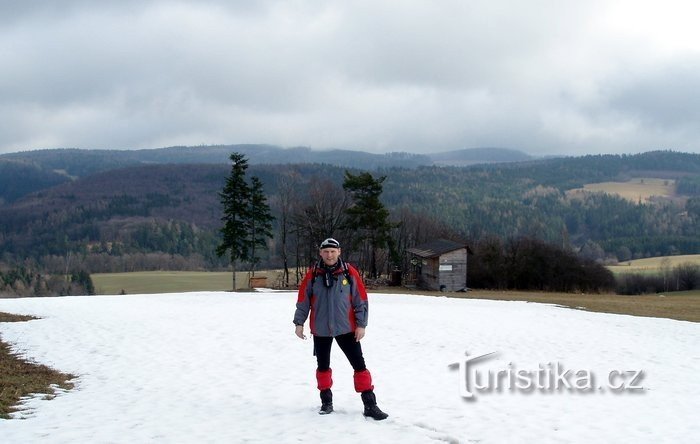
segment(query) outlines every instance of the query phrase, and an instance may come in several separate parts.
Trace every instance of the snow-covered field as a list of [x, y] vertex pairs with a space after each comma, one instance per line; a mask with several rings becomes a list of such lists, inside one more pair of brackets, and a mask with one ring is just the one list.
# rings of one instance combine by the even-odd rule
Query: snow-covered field
[[[0, 335], [17, 350], [39, 362], [79, 376], [76, 387], [52, 400], [30, 399], [16, 420], [0, 420], [1, 443], [56, 442], [126, 443], [143, 442], [331, 442], [335, 443], [518, 442], [537, 443], [560, 442], [692, 442], [700, 437], [700, 324], [679, 321], [592, 313], [539, 304], [380, 294], [370, 294], [370, 323], [363, 345], [368, 368], [372, 371], [379, 405], [391, 416], [384, 422], [363, 419], [361, 401], [353, 389], [351, 368], [337, 347], [333, 349], [335, 413], [324, 417], [316, 414], [319, 403], [311, 341], [296, 339], [291, 321], [296, 297], [295, 293], [266, 291], [251, 293], [202, 293], [0, 300], [0, 311], [41, 316], [39, 321], [0, 324]], [[501, 370], [500, 389], [485, 383], [489, 370]], [[466, 364], [465, 351], [471, 356], [498, 353]], [[609, 382], [643, 389], [610, 390]], [[542, 388], [558, 384], [560, 390]]]

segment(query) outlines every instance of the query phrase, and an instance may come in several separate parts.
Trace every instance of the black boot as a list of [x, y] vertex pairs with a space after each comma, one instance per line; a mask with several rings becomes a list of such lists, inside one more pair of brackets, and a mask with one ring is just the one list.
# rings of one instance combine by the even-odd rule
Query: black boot
[[369, 390], [361, 393], [361, 397], [364, 405], [364, 411], [363, 415], [366, 417], [370, 417], [376, 420], [384, 420], [389, 416], [378, 408], [376, 401], [376, 397], [372, 390]]
[[322, 404], [318, 414], [324, 415], [333, 412], [332, 393], [330, 389], [327, 389], [320, 391], [320, 396]]

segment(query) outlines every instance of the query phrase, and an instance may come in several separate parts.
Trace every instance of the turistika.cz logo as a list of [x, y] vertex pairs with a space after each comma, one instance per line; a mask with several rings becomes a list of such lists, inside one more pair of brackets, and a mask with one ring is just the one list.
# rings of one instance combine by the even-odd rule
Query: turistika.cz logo
[[497, 351], [480, 355], [470, 355], [465, 351], [465, 358], [457, 362], [448, 365], [448, 369], [459, 369], [459, 395], [466, 399], [475, 399], [475, 392], [489, 393], [507, 391], [515, 391], [529, 393], [536, 391], [543, 392], [581, 392], [586, 393], [611, 391], [616, 392], [623, 392], [627, 391], [641, 393], [644, 389], [641, 384], [644, 377], [643, 370], [610, 370], [604, 384], [596, 384], [596, 375], [590, 370], [581, 369], [577, 370], [567, 369], [559, 362], [539, 364], [537, 369], [519, 369], [510, 361], [505, 368], [496, 370], [490, 369], [485, 371], [478, 368], [478, 364], [490, 358], [496, 357]]

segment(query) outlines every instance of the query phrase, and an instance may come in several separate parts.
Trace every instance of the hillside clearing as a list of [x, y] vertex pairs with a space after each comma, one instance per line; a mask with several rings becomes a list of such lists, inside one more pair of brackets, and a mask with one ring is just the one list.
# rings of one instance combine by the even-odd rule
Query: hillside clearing
[[649, 202], [654, 197], [675, 197], [675, 180], [656, 178], [635, 178], [625, 182], [605, 182], [585, 184], [583, 188], [572, 189], [567, 192], [567, 196], [574, 197], [578, 194], [586, 192], [602, 192], [616, 195], [633, 202]]
[[700, 266], [700, 254], [693, 255], [679, 255], [658, 257], [644, 258], [622, 262], [616, 265], [607, 266], [613, 273], [656, 272], [661, 272], [665, 268], [672, 268], [678, 265], [688, 263], [695, 264]]

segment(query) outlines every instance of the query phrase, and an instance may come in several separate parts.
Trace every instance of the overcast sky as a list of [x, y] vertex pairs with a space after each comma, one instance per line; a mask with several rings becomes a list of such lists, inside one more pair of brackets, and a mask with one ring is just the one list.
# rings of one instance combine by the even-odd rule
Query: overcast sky
[[0, 153], [32, 149], [65, 147], [129, 149], [184, 145], [258, 143], [385, 152], [389, 151], [432, 152], [478, 147], [508, 147], [536, 155], [641, 152], [660, 148], [700, 153], [700, 2], [693, 0], [395, 0], [274, 0], [234, 1], [62, 0], [0, 0]]

